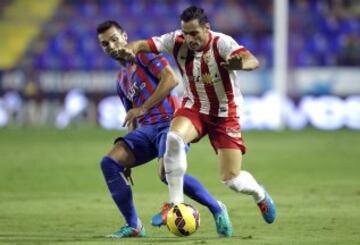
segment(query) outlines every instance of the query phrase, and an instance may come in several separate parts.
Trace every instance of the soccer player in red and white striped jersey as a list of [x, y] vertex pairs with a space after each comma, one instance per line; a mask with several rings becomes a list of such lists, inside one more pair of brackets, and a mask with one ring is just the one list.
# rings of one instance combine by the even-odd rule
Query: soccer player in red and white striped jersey
[[183, 101], [183, 107], [198, 111], [203, 114], [218, 117], [238, 117], [240, 112], [242, 98], [241, 94], [236, 94], [234, 90], [234, 83], [236, 78], [236, 74], [234, 70], [227, 70], [223, 65], [227, 57], [235, 56], [237, 54], [248, 54], [251, 64], [247, 65], [249, 70], [257, 67], [257, 60], [243, 47], [236, 43], [232, 38], [221, 33], [210, 31], [203, 37], [205, 42], [203, 47], [201, 44], [202, 39], [197, 39], [198, 32], [193, 30], [193, 26], [189, 26], [188, 30], [177, 31], [158, 37], [153, 37], [148, 40], [148, 44], [153, 52], [168, 52], [173, 54], [183, 78], [186, 88]]
[[124, 58], [130, 59], [139, 52], [164, 52], [172, 54], [182, 75], [185, 89], [181, 108], [176, 112], [167, 137], [167, 147], [164, 159], [166, 176], [169, 185], [170, 202], [174, 204], [184, 202], [183, 191], [183, 178], [187, 165], [184, 147], [186, 143], [198, 141], [207, 134], [218, 157], [222, 180], [225, 185], [237, 192], [252, 195], [259, 207], [266, 222], [271, 223], [275, 220], [276, 212], [275, 206], [269, 194], [257, 182], [249, 172], [241, 170], [242, 156], [246, 151], [241, 134], [239, 119], [242, 106], [242, 95], [235, 90], [236, 70], [252, 70], [257, 68], [259, 64], [257, 59], [244, 47], [240, 45], [231, 37], [222, 33], [211, 31], [207, 16], [202, 8], [191, 6], [183, 11], [181, 18], [181, 29], [164, 35], [130, 43], [120, 54]]

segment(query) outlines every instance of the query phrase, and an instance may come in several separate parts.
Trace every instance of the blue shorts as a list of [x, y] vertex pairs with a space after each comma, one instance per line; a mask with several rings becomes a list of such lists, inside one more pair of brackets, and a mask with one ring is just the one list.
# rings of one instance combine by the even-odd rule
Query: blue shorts
[[166, 148], [166, 136], [170, 126], [170, 122], [165, 122], [152, 125], [144, 126], [136, 129], [130, 132], [126, 135], [124, 137], [120, 137], [115, 140], [115, 143], [121, 140], [125, 142], [134, 155], [135, 157], [135, 161], [134, 166], [138, 166], [145, 163], [150, 161], [156, 158], [161, 158], [164, 156]]

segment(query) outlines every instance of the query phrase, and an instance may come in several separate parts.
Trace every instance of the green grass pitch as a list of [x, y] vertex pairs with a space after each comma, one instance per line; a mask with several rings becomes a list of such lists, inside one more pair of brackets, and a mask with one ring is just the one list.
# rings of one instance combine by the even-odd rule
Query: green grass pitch
[[147, 238], [114, 240], [104, 239], [103, 235], [111, 233], [123, 225], [123, 220], [120, 216], [108, 193], [99, 168], [99, 161], [110, 148], [114, 138], [118, 136], [120, 132], [97, 129], [74, 128], [62, 131], [51, 129], [11, 129], [0, 129], [0, 244], [191, 244], [226, 244], [273, 245], [342, 244], [360, 244], [360, 132], [345, 130], [326, 132], [309, 129], [299, 132], [243, 132], [249, 151], [244, 157], [243, 168], [251, 171], [259, 182], [263, 183], [271, 194], [278, 207], [278, 217], [274, 224], [270, 225], [264, 223], [257, 208], [250, 197], [234, 193], [221, 184], [215, 154], [206, 139], [192, 146], [189, 155], [188, 173], [198, 177], [213, 195], [227, 205], [233, 223], [235, 236], [231, 238], [217, 238], [213, 218], [206, 208], [187, 200], [198, 208], [201, 214], [201, 226], [193, 236], [186, 238], [178, 238], [169, 233], [166, 228], [152, 228], [149, 222], [151, 217], [168, 198], [167, 187], [158, 180], [156, 161], [133, 170], [135, 203], [140, 217], [145, 225], [147, 233]]

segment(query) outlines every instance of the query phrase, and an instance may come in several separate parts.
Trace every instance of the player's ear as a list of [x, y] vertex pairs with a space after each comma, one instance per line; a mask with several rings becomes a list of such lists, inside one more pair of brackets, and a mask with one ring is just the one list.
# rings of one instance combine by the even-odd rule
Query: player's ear
[[125, 41], [129, 40], [128, 39], [128, 36], [126, 32], [123, 32], [122, 34], [123, 36]]
[[210, 30], [210, 24], [209, 23], [205, 23], [204, 26], [205, 30], [208, 31]]

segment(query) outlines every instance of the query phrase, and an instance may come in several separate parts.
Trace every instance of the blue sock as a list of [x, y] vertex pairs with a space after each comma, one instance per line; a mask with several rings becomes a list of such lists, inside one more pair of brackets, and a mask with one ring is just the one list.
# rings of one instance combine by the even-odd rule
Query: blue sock
[[138, 218], [136, 211], [134, 207], [133, 202], [132, 191], [130, 185], [125, 180], [124, 175], [121, 175], [123, 171], [123, 167], [116, 162], [116, 161], [109, 157], [105, 156], [101, 162], [101, 168], [107, 184], [109, 190], [111, 194], [114, 201], [124, 217], [128, 225], [134, 228], [137, 228]]
[[[222, 209], [221, 208], [218, 202], [202, 185], [198, 180], [190, 175], [185, 174], [184, 179], [184, 194], [186, 195], [195, 201], [207, 207], [208, 207], [212, 214], [216, 214], [220, 213]], [[166, 184], [167, 184], [167, 182], [165, 178], [161, 180]]]

